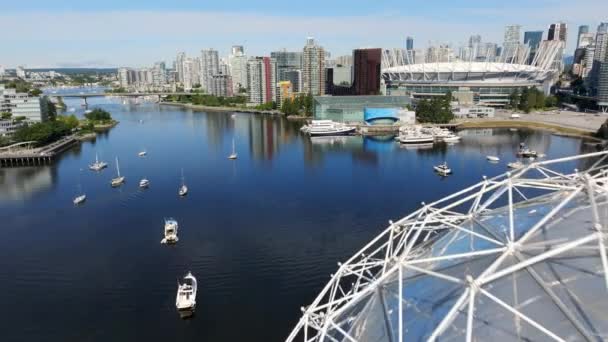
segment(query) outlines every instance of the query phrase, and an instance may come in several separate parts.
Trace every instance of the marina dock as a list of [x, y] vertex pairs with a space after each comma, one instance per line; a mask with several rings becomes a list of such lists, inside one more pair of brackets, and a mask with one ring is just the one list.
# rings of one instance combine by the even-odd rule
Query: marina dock
[[53, 162], [56, 156], [73, 146], [73, 145], [79, 141], [73, 136], [69, 136], [63, 138], [48, 145], [38, 148], [28, 148], [36, 142], [28, 142], [16, 144], [0, 148], [0, 167], [10, 167], [33, 166], [49, 164]]

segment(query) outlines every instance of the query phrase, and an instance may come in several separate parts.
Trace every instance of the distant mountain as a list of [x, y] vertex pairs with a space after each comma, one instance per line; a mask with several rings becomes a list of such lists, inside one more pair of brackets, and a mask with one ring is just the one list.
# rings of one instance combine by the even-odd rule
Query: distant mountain
[[27, 71], [38, 72], [42, 72], [55, 71], [64, 74], [68, 75], [73, 74], [108, 74], [117, 72], [117, 68], [39, 68], [35, 69], [26, 69]]

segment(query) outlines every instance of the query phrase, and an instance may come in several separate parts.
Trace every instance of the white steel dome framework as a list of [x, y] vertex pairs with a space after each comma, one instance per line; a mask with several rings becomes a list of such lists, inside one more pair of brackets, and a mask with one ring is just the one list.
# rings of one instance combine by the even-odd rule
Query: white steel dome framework
[[[608, 230], [608, 168], [604, 167], [608, 151], [534, 163], [514, 172], [484, 180], [477, 184], [430, 204], [423, 204], [419, 210], [395, 222], [345, 263], [338, 263], [339, 269], [310, 306], [302, 308], [303, 315], [286, 341], [457, 341], [512, 340], [599, 341], [608, 339], [608, 260], [606, 247]], [[585, 172], [562, 173], [555, 170], [578, 167], [589, 165]]]

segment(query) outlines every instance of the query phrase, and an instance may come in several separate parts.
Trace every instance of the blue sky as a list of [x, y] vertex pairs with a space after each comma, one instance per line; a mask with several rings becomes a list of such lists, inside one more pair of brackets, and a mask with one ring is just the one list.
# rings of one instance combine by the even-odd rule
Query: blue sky
[[191, 55], [197, 55], [201, 48], [215, 48], [226, 56], [232, 44], [243, 44], [248, 55], [263, 55], [280, 48], [301, 49], [307, 36], [312, 36], [334, 55], [350, 54], [351, 49], [359, 47], [402, 47], [406, 35], [414, 36], [416, 47], [424, 47], [430, 42], [459, 44], [467, 40], [471, 34], [481, 34], [484, 41], [501, 42], [505, 24], [521, 24], [524, 30], [545, 30], [549, 23], [562, 20], [568, 23], [570, 32], [568, 46], [572, 51], [578, 25], [587, 24], [594, 29], [600, 21], [608, 21], [608, 0], [512, 0], [508, 1], [386, 0], [369, 1], [361, 0], [256, 1], [236, 0], [225, 1], [193, 0], [178, 1], [136, 0], [77, 1], [73, 0], [57, 0], [51, 1], [29, 0], [4, 3], [0, 15], [0, 32], [9, 32], [2, 37], [3, 46], [0, 52], [0, 65], [11, 67], [24, 64], [29, 67], [106, 66], [145, 66], [159, 60], [171, 62], [177, 52], [184, 51]]

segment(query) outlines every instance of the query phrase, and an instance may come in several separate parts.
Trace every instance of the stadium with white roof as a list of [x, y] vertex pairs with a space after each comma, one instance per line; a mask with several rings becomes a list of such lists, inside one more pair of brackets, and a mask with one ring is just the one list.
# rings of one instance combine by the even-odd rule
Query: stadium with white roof
[[516, 88], [520, 93], [523, 88], [535, 87], [547, 93], [558, 73], [555, 61], [560, 56], [561, 42], [546, 41], [540, 46], [533, 59], [529, 60], [529, 51], [515, 52], [512, 57], [499, 59], [495, 61], [464, 61], [460, 60], [447, 62], [412, 64], [407, 51], [399, 49], [384, 50], [383, 59], [382, 76], [387, 87], [387, 94], [394, 95], [410, 95], [416, 98], [425, 98], [444, 94], [450, 91], [454, 94], [469, 94], [474, 104], [498, 107], [504, 107], [509, 101], [509, 96]]

